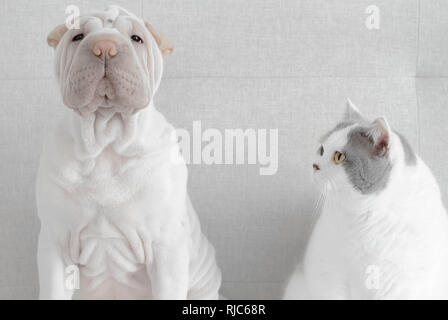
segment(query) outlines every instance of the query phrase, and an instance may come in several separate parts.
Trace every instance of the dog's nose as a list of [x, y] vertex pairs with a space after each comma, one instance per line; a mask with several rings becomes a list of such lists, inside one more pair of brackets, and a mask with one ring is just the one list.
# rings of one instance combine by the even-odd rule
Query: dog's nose
[[314, 171], [319, 171], [320, 169], [320, 168], [317, 164], [313, 164], [313, 167]]
[[117, 52], [116, 46], [115, 42], [114, 42], [110, 40], [101, 40], [97, 42], [96, 42], [92, 50], [92, 52], [95, 56], [100, 57], [103, 55], [109, 55], [112, 59], [112, 57], [116, 56]]

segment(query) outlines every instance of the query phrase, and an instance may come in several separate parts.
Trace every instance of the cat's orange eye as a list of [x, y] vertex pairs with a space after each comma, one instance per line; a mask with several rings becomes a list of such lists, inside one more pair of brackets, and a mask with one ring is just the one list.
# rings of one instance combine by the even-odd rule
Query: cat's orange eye
[[342, 163], [346, 160], [346, 157], [344, 153], [342, 152], [336, 151], [334, 154], [333, 159], [334, 163], [338, 165]]

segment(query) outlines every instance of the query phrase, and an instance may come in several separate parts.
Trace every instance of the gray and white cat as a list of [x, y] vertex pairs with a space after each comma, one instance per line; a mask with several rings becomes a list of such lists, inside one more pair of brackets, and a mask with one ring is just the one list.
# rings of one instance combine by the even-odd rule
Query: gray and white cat
[[412, 150], [408, 143], [402, 136], [391, 129], [383, 117], [371, 122], [365, 119], [349, 100], [345, 119], [322, 138], [313, 167], [313, 178], [323, 189], [321, 214], [315, 226], [307, 248], [304, 260], [292, 276], [286, 288], [284, 299], [448, 299], [448, 217], [442, 202], [438, 184], [427, 166]]

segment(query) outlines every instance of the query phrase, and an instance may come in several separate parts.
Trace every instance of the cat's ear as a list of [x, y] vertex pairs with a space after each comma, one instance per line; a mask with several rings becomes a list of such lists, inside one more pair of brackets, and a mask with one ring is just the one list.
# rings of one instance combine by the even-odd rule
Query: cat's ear
[[65, 24], [61, 24], [54, 28], [49, 34], [47, 38], [47, 42], [49, 46], [53, 47], [55, 49], [63, 36], [66, 32], [68, 30]]
[[368, 130], [367, 134], [370, 140], [373, 145], [373, 151], [374, 155], [378, 156], [382, 156], [386, 155], [388, 151], [390, 146], [391, 134], [391, 130], [389, 124], [385, 118], [382, 117], [375, 120], [371, 125]]
[[347, 98], [345, 115], [344, 116], [344, 120], [347, 121], [360, 121], [364, 119], [364, 118], [360, 111], [359, 110], [353, 103], [349, 98]]

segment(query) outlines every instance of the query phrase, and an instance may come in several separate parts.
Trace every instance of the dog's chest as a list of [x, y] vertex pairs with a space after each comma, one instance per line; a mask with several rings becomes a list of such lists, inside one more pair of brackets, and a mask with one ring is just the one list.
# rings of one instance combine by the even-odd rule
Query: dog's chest
[[[64, 179], [61, 184], [69, 193], [68, 194], [77, 202], [85, 206], [98, 206], [103, 207], [116, 206], [131, 200], [134, 195], [144, 186], [151, 182], [149, 178], [152, 168], [144, 163], [142, 159], [132, 158], [127, 158], [105, 151], [95, 159], [86, 161], [78, 165], [79, 170], [73, 170], [69, 166], [62, 175], [70, 178]], [[63, 174], [69, 170], [70, 174]]]
[[81, 273], [89, 290], [93, 290], [104, 283], [112, 281], [132, 286], [133, 278], [137, 273], [145, 271], [142, 257], [138, 257], [125, 234], [118, 227], [116, 223], [105, 214], [99, 214], [86, 225], [79, 235], [79, 245], [80, 249], [79, 262]]
[[91, 162], [87, 161], [83, 164], [82, 175], [82, 184], [79, 186], [87, 189], [95, 184], [95, 186], [102, 185], [101, 189], [95, 188], [97, 193], [103, 189], [107, 189], [108, 187], [118, 183], [126, 183], [122, 180], [125, 176], [133, 171], [138, 171], [139, 169], [132, 166], [134, 160], [131, 158], [127, 158], [117, 154], [108, 148], [107, 148]]

